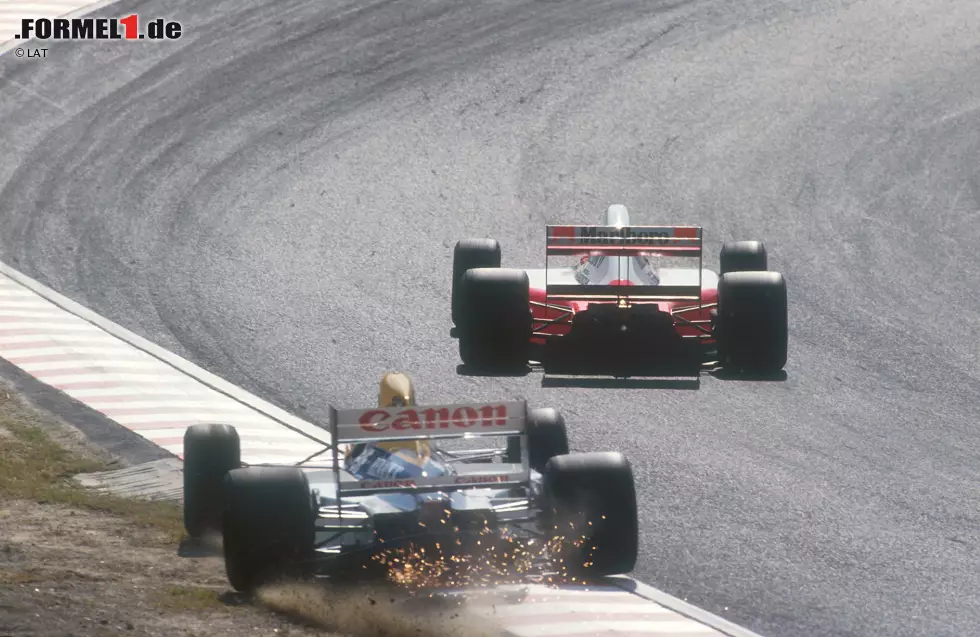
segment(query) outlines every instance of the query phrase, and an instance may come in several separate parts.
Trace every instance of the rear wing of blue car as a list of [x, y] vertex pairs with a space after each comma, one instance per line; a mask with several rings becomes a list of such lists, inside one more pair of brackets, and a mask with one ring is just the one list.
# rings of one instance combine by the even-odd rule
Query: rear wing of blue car
[[[591, 226], [547, 225], [546, 230], [546, 274], [549, 269], [547, 258], [555, 256], [610, 257], [660, 256], [667, 257], [689, 257], [698, 259], [698, 273], [703, 267], [703, 240], [701, 226]], [[615, 301], [623, 299], [634, 301], [682, 301], [701, 302], [701, 282], [699, 278], [698, 285], [681, 286], [647, 285], [580, 285], [564, 283], [555, 284], [546, 280], [546, 301]]]
[[[472, 488], [507, 488], [529, 484], [530, 478], [529, 460], [526, 441], [527, 406], [525, 401], [456, 404], [337, 410], [331, 410], [329, 428], [334, 442], [332, 446], [334, 471], [337, 480], [338, 498], [386, 493], [448, 491]], [[481, 465], [481, 471], [449, 475], [427, 476], [385, 480], [371, 479], [341, 481], [340, 474], [343, 459], [340, 455], [340, 448], [355, 444], [403, 441], [426, 441], [505, 437], [519, 436], [521, 440], [521, 463], [518, 471], [513, 471], [514, 465], [487, 463]]]

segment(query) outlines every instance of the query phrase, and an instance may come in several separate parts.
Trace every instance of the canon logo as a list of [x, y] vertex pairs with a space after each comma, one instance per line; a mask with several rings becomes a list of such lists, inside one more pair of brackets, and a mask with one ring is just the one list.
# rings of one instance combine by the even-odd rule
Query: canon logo
[[360, 483], [362, 488], [386, 488], [409, 487], [416, 487], [417, 485], [415, 481], [410, 479], [395, 479], [391, 480], [363, 481]]
[[358, 423], [364, 431], [375, 432], [390, 430], [401, 431], [480, 427], [506, 426], [507, 422], [507, 405], [488, 405], [478, 407], [466, 406], [455, 408], [433, 408], [420, 410], [406, 409], [397, 411], [382, 409], [365, 411], [360, 417]]
[[457, 476], [454, 482], [456, 484], [476, 484], [497, 483], [508, 482], [508, 476], [504, 475], [474, 475], [472, 476]]

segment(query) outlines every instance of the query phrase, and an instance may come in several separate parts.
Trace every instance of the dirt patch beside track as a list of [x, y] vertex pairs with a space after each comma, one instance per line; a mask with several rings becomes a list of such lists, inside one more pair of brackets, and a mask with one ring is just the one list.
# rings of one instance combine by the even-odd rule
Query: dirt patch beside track
[[83, 488], [70, 479], [76, 473], [112, 468], [115, 462], [103, 452], [88, 445], [77, 431], [21, 402], [5, 385], [0, 385], [0, 637], [112, 637], [124, 635], [153, 637], [270, 635], [321, 636], [330, 634], [279, 615], [229, 592], [220, 556], [199, 553], [188, 558], [180, 555], [182, 528], [180, 506], [170, 502], [139, 501], [108, 495]]

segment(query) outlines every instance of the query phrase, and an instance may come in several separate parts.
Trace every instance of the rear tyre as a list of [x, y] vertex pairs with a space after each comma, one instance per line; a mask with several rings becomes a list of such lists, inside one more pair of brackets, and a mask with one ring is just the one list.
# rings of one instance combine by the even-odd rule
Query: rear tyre
[[560, 538], [558, 545], [559, 570], [566, 575], [599, 577], [628, 573], [635, 567], [638, 550], [638, 521], [635, 484], [630, 464], [622, 454], [617, 452], [598, 452], [557, 456], [548, 461], [544, 474], [544, 495], [549, 532]]
[[767, 252], [763, 243], [759, 241], [738, 241], [725, 243], [721, 249], [720, 258], [720, 274], [741, 271], [766, 271], [768, 266], [767, 261]]
[[492, 268], [478, 268], [465, 271], [461, 281], [461, 321], [459, 332], [459, 351], [463, 363], [471, 368], [491, 370], [526, 367], [530, 352], [530, 342], [532, 331], [532, 318], [529, 301], [529, 278], [523, 270]]
[[734, 372], [773, 373], [782, 370], [786, 363], [788, 355], [788, 310], [786, 284], [782, 274], [774, 272], [735, 272], [722, 275], [718, 290], [718, 313], [716, 319], [716, 332], [719, 354], [723, 366]]
[[[548, 462], [552, 457], [569, 454], [569, 447], [566, 424], [564, 418], [556, 408], [538, 408], [529, 411], [526, 432], [530, 467], [536, 471], [543, 473]], [[507, 463], [521, 463], [521, 449], [519, 437], [509, 438], [506, 456]]]
[[290, 467], [252, 467], [231, 471], [227, 475], [225, 483], [227, 502], [222, 521], [225, 566], [228, 579], [234, 590], [251, 594], [260, 586], [286, 577], [300, 577], [310, 572], [314, 550], [315, 526], [315, 512], [312, 495], [306, 475], [301, 469]]
[[183, 507], [184, 527], [191, 538], [201, 538], [206, 532], [220, 530], [222, 509], [224, 504], [223, 491], [224, 478], [228, 472], [241, 466], [239, 435], [234, 427], [224, 424], [196, 424], [188, 427], [184, 435], [183, 486], [184, 500]]
[[497, 240], [476, 238], [478, 239], [464, 239], [456, 243], [454, 251], [451, 302], [452, 321], [458, 327], [462, 327], [462, 323], [465, 319], [461, 310], [462, 306], [461, 291], [461, 280], [466, 271], [475, 268], [499, 268], [501, 264], [501, 249]]

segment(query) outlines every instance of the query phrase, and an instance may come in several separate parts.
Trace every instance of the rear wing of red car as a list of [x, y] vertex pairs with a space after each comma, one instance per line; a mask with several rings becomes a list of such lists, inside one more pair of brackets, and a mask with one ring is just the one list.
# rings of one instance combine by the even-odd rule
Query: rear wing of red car
[[[469, 488], [506, 488], [527, 484], [530, 480], [529, 460], [526, 445], [527, 409], [525, 400], [508, 402], [476, 403], [339, 410], [331, 410], [330, 427], [334, 442], [334, 469], [337, 480], [338, 498], [385, 493], [459, 490]], [[520, 436], [522, 453], [521, 470], [513, 471], [513, 465], [486, 463], [487, 470], [439, 476], [422, 476], [406, 479], [381, 479], [341, 481], [339, 473], [342, 460], [336, 451], [340, 446], [382, 442], [488, 438]]]
[[597, 256], [618, 257], [653, 256], [697, 258], [699, 277], [697, 286], [631, 285], [627, 286], [554, 284], [546, 280], [546, 295], [548, 299], [562, 300], [613, 301], [621, 299], [656, 301], [688, 301], [701, 302], [701, 271], [703, 264], [703, 239], [701, 226], [627, 226], [623, 227], [550, 225], [546, 229], [546, 274], [548, 256]]

